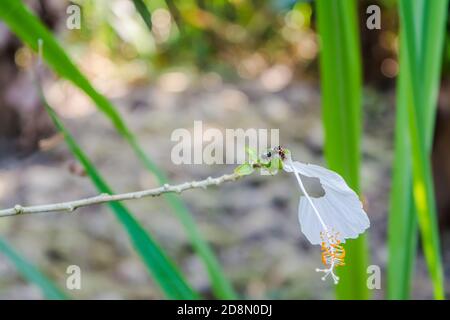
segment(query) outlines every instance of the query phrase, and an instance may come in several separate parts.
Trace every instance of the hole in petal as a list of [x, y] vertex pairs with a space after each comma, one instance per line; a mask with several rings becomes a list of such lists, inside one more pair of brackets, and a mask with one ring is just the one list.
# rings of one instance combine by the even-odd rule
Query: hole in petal
[[[325, 195], [325, 191], [320, 182], [320, 179], [315, 177], [310, 177], [300, 174], [299, 174], [308, 195], [313, 198], [319, 198], [324, 196]], [[301, 196], [305, 196], [301, 190], [300, 191]]]

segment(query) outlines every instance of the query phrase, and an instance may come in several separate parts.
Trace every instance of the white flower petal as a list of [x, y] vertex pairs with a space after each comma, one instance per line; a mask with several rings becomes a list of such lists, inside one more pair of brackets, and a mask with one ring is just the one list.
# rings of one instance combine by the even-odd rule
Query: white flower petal
[[[321, 244], [322, 240], [320, 235], [323, 230], [323, 227], [317, 217], [312, 207], [305, 197], [301, 195], [298, 210], [298, 216], [300, 224], [301, 230], [308, 240], [314, 245]], [[320, 203], [316, 203], [313, 199], [313, 201], [319, 211], [323, 211], [323, 208], [320, 207]]]
[[[349, 187], [341, 176], [334, 172], [316, 165], [306, 164], [298, 162], [291, 162], [298, 172], [305, 176], [319, 178], [321, 184], [326, 194], [322, 197], [311, 199], [325, 224], [331, 231], [339, 233], [338, 238], [343, 243], [347, 238], [355, 239], [370, 226], [370, 222], [356, 193]], [[323, 231], [323, 227], [319, 221], [311, 205], [305, 196], [301, 196], [299, 206], [299, 219], [301, 226], [301, 230], [312, 244], [321, 244], [320, 232]], [[292, 172], [292, 168], [286, 167], [286, 171]]]

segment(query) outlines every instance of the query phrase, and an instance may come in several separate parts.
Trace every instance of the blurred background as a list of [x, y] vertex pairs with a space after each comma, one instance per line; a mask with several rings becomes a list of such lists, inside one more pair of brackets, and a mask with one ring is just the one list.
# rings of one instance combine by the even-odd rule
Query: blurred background
[[[111, 100], [145, 151], [173, 182], [181, 182], [229, 173], [234, 167], [222, 165], [174, 165], [169, 158], [174, 142], [170, 141], [171, 132], [178, 128], [193, 129], [194, 120], [202, 120], [204, 126], [218, 128], [274, 128], [280, 130], [280, 143], [291, 150], [297, 160], [324, 165], [323, 151], [324, 137], [321, 114], [319, 55], [321, 49], [314, 2], [287, 0], [145, 1], [151, 18], [145, 21], [131, 0], [96, 0], [74, 1], [24, 1], [49, 29], [95, 88]], [[295, 180], [289, 174], [281, 173], [273, 177], [255, 175], [217, 188], [188, 191], [180, 196], [192, 214], [201, 233], [211, 246], [225, 274], [239, 295], [252, 299], [330, 299], [335, 296], [331, 281], [322, 282], [315, 269], [320, 264], [320, 249], [310, 244], [301, 233], [297, 220], [298, 193]], [[10, 31], [5, 23], [0, 22], [0, 208], [9, 208], [16, 204], [31, 205], [76, 199], [98, 194], [83, 168], [70, 152], [42, 105], [30, 74], [35, 62], [34, 53]], [[75, 214], [54, 213], [0, 218], [0, 233], [11, 245], [59, 286], [65, 288], [67, 266], [75, 264], [82, 269], [82, 289], [64, 292], [75, 299], [151, 299], [164, 297], [134, 251], [123, 229], [105, 205], [78, 209]], [[363, 85], [360, 190], [371, 224], [368, 234], [370, 264], [381, 266], [382, 289], [369, 292], [375, 299], [386, 297], [387, 229], [393, 157], [399, 46], [397, 0], [369, 1], [358, 1], [358, 20], [361, 43]], [[46, 70], [43, 85], [48, 102], [58, 113], [83, 149], [116, 192], [125, 192], [158, 186], [158, 180], [142, 166], [130, 147], [85, 94], [67, 80]], [[212, 297], [207, 272], [192, 247], [184, 229], [163, 198], [152, 198], [128, 202], [127, 206], [182, 270], [191, 285], [204, 296]], [[432, 159], [445, 279], [450, 278], [450, 198], [448, 194], [450, 183], [450, 26], [447, 22], [442, 65], [442, 78], [438, 97]], [[25, 280], [6, 256], [0, 253], [0, 299], [40, 299], [44, 296], [36, 285]], [[422, 251], [419, 247], [410, 297], [421, 299], [433, 298], [433, 293]], [[381, 30], [368, 30], [366, 7], [376, 3], [381, 9]], [[67, 29], [67, 7], [76, 3], [81, 9], [81, 29]]]

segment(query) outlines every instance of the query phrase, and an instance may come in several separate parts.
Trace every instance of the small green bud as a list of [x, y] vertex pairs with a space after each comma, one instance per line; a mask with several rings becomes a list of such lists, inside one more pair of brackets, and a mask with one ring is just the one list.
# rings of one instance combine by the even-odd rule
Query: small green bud
[[248, 164], [249, 163], [245, 163], [240, 165], [236, 168], [235, 167], [234, 173], [240, 176], [243, 176], [252, 174], [254, 170], [252, 165]]
[[257, 163], [258, 161], [258, 156], [256, 151], [255, 150], [248, 147], [246, 147], [246, 150], [245, 148], [247, 155], [248, 153], [249, 158], [249, 162], [252, 163]]

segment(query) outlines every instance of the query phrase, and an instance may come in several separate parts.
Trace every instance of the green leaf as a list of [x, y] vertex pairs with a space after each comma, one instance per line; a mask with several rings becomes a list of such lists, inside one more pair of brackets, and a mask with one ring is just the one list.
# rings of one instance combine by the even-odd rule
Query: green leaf
[[[395, 134], [405, 136], [409, 132], [410, 146], [400, 146], [400, 140], [396, 145], [396, 156], [394, 170], [401, 170], [394, 177], [394, 186], [402, 181], [408, 183], [406, 188], [408, 195], [399, 191], [392, 191], [391, 216], [389, 230], [390, 268], [389, 272], [388, 297], [393, 298], [408, 298], [417, 238], [416, 231], [416, 217], [412, 214], [416, 212], [422, 237], [422, 243], [429, 272], [432, 280], [435, 299], [444, 299], [444, 281], [436, 213], [435, 195], [431, 171], [430, 154], [434, 129], [434, 122], [440, 75], [440, 69], [448, 4], [448, 0], [426, 1], [420, 0], [412, 2], [400, 0], [399, 4], [401, 25], [400, 72], [397, 113], [397, 127], [404, 131]], [[406, 168], [397, 169], [404, 156], [412, 155], [412, 162], [406, 162]], [[405, 272], [404, 277], [396, 278], [401, 272]], [[402, 244], [407, 250], [399, 252]], [[399, 152], [406, 152], [402, 156]]]
[[32, 264], [29, 262], [17, 252], [14, 249], [8, 242], [0, 237], [0, 250], [15, 266], [18, 271], [29, 281], [35, 284], [40, 288], [44, 295], [47, 299], [58, 300], [64, 300], [68, 298], [56, 285]]
[[[144, 262], [153, 278], [168, 298], [173, 299], [197, 299], [198, 295], [192, 289], [170, 259], [163, 251], [157, 243], [145, 230], [133, 216], [125, 206], [118, 202], [110, 202], [108, 204], [117, 218], [125, 228], [132, 242], [135, 249], [139, 254]], [[101, 193], [114, 194], [110, 188], [67, 130], [54, 111], [44, 99], [45, 106], [55, 125], [63, 134], [69, 148], [76, 158], [78, 159], [97, 188]]]
[[238, 166], [234, 171], [234, 173], [238, 174], [239, 176], [243, 176], [252, 174], [254, 170], [252, 165], [246, 163]]
[[133, 0], [133, 2], [135, 6], [136, 9], [141, 16], [147, 26], [150, 31], [152, 30], [152, 26], [151, 15], [144, 1], [140, 0]]
[[[400, 53], [400, 70], [397, 82], [397, 100], [395, 134], [395, 144], [389, 216], [388, 225], [388, 245], [389, 255], [387, 271], [387, 298], [392, 299], [410, 299], [409, 293], [411, 288], [411, 280], [413, 273], [417, 247], [417, 225], [415, 207], [412, 193], [411, 148], [409, 134], [408, 105], [411, 103], [408, 92], [411, 91], [407, 77], [405, 66], [404, 49]], [[401, 36], [401, 41], [405, 38]]]
[[[38, 18], [27, 9], [20, 0], [1, 0], [0, 5], [0, 17], [18, 37], [35, 51], [37, 51], [38, 39], [42, 39], [44, 44], [43, 57], [47, 64], [53, 68], [59, 75], [69, 80], [87, 94], [101, 111], [110, 119], [117, 131], [129, 144], [145, 167], [155, 175], [160, 186], [169, 182], [166, 176], [158, 167], [145, 153], [139, 145], [135, 137], [126, 125], [117, 111], [107, 98], [98, 92], [76, 66], [44, 25], [40, 22]], [[226, 278], [218, 261], [211, 249], [200, 233], [195, 222], [186, 206], [177, 195], [167, 194], [164, 197], [172, 207], [183, 226], [194, 248], [204, 262], [212, 284], [213, 291], [219, 298], [228, 299], [236, 298], [235, 292]]]
[[[322, 114], [325, 133], [325, 156], [329, 168], [341, 174], [352, 189], [359, 193], [360, 148], [361, 130], [361, 100], [362, 96], [361, 79], [361, 67], [357, 21], [357, 8], [356, 1], [352, 0], [341, 1], [335, 0], [316, 0], [317, 16], [321, 50], [320, 55], [320, 67], [322, 98]], [[368, 299], [369, 293], [366, 285], [367, 251], [366, 236], [362, 235], [357, 239], [346, 242], [346, 266], [340, 270], [339, 274], [341, 278], [336, 290], [337, 298], [342, 299]]]
[[247, 147], [246, 146], [245, 150], [249, 157], [249, 162], [252, 163], [257, 163], [259, 158], [256, 151], [254, 149]]

